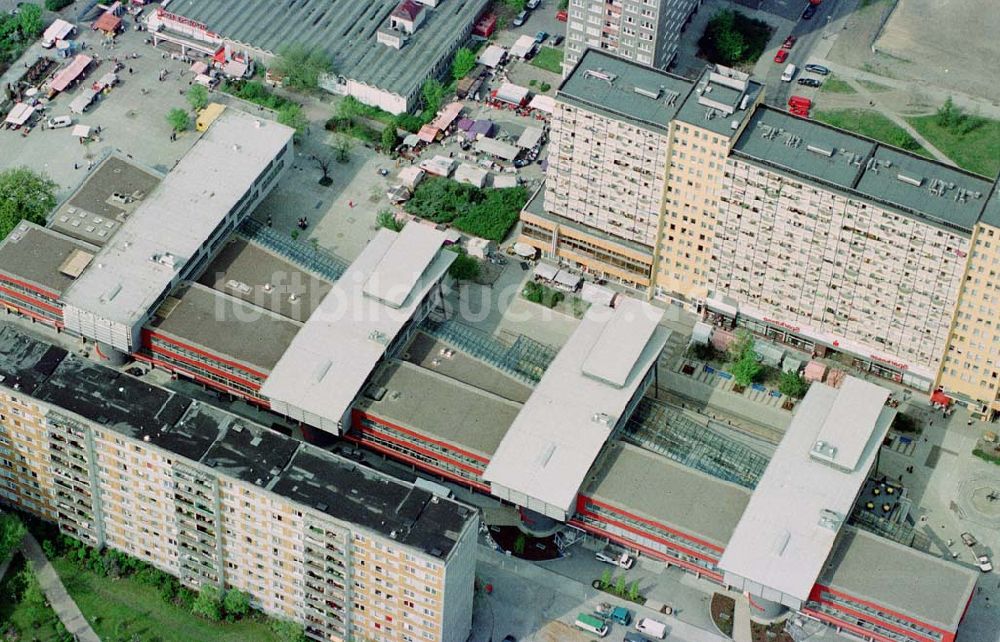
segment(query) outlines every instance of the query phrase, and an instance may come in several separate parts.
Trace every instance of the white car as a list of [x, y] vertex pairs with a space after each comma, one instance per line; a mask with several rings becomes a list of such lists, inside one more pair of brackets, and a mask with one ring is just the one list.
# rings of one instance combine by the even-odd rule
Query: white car
[[54, 116], [47, 120], [46, 124], [49, 129], [58, 129], [71, 126], [73, 123], [72, 117], [68, 116]]
[[636, 562], [634, 557], [625, 552], [619, 554], [606, 550], [596, 552], [595, 558], [599, 561], [614, 565], [627, 570], [632, 568]]
[[667, 628], [666, 624], [650, 618], [641, 618], [636, 621], [635, 626], [636, 630], [647, 635], [651, 636], [656, 639], [662, 639], [666, 638], [667, 632]]

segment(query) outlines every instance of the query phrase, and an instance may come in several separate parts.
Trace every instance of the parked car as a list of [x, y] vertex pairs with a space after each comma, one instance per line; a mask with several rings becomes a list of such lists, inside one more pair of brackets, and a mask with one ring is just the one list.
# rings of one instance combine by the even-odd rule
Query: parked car
[[606, 549], [597, 552], [595, 556], [598, 561], [618, 566], [624, 569], [631, 569], [635, 563], [635, 558], [630, 555], [626, 552], [618, 553]]
[[774, 57], [774, 63], [784, 63], [787, 58], [789, 54], [788, 50], [784, 49], [779, 49]]
[[635, 629], [656, 639], [665, 639], [667, 632], [667, 628], [666, 624], [650, 618], [641, 618], [636, 621]]
[[558, 36], [553, 37], [551, 44], [553, 46], [557, 46], [561, 45], [564, 40], [564, 36], [560, 35], [556, 35]]
[[975, 546], [978, 542], [976, 538], [972, 534], [968, 532], [963, 532], [960, 537], [965, 545], [970, 547]]
[[54, 116], [47, 120], [46, 124], [49, 129], [56, 129], [65, 128], [71, 126], [73, 123], [72, 117], [68, 116]]
[[623, 639], [623, 642], [651, 642], [650, 639], [645, 636], [638, 633], [631, 631], [627, 631]]
[[525, 7], [529, 10], [533, 10], [537, 8], [540, 4], [542, 0], [527, 0]]
[[808, 78], [800, 78], [797, 82], [798, 84], [803, 85], [809, 87], [821, 87], [822, 82], [816, 79]]
[[517, 639], [512, 635], [507, 635], [503, 638], [502, 642], [517, 642]]
[[815, 64], [806, 64], [804, 67], [805, 71], [822, 75], [827, 75], [831, 72], [829, 69], [821, 65]]
[[821, 4], [822, 0], [809, 0], [811, 5], [815, 5], [817, 6]]
[[536, 33], [535, 42], [539, 44], [543, 43], [550, 35], [544, 31], [540, 31]]
[[781, 48], [786, 49], [791, 49], [797, 41], [796, 37], [792, 35], [787, 36], [782, 45]]
[[818, 10], [817, 5], [813, 4], [809, 4], [803, 12], [802, 17], [803, 20], [810, 20], [816, 14]]
[[988, 573], [993, 570], [993, 566], [986, 548], [979, 544], [975, 544], [972, 548], [973, 555], [975, 556], [977, 565], [983, 573]]
[[568, 18], [568, 12], [564, 10], [559, 10], [556, 14], [556, 18], [558, 21], [567, 22]]
[[529, 12], [525, 10], [518, 13], [512, 21], [512, 26], [519, 27], [524, 25], [528, 17]]

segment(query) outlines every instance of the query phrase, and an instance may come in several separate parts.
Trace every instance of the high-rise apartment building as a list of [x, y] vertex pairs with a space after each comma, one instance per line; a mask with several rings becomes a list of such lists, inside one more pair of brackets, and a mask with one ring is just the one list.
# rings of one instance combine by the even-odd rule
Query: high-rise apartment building
[[991, 418], [1000, 412], [1000, 320], [1000, 193], [999, 183], [986, 205], [972, 235], [968, 260], [944, 355], [941, 364], [937, 383], [949, 397], [965, 404], [984, 419]]
[[740, 72], [721, 67], [706, 70], [696, 82], [589, 49], [571, 75], [564, 81], [557, 95], [551, 128], [548, 177], [545, 193], [532, 199], [522, 216], [522, 240], [589, 273], [659, 297], [707, 291], [707, 256], [711, 247], [712, 224], [718, 183], [729, 150], [762, 95], [762, 87]]
[[0, 376], [0, 500], [57, 523], [61, 530], [93, 545], [117, 548], [180, 578], [184, 585], [242, 589], [265, 612], [300, 622], [311, 639], [343, 641], [361, 639], [389, 642], [464, 641], [470, 633], [478, 515], [474, 510], [201, 403], [77, 357], [5, 325], [0, 325]]
[[568, 8], [567, 32], [564, 64], [564, 76], [569, 74], [588, 48], [600, 49], [644, 65], [665, 69], [672, 61], [676, 51], [681, 31], [700, 4], [702, 0], [570, 0]]
[[991, 180], [874, 141], [761, 105], [761, 88], [743, 75], [723, 68], [708, 70], [694, 83], [590, 49], [559, 89], [554, 110], [547, 185], [524, 209], [520, 239], [565, 264], [662, 300], [674, 300], [704, 311], [709, 320], [728, 328], [740, 326], [811, 354], [843, 353], [856, 368], [927, 391], [939, 385], [945, 395], [985, 418], [1000, 410], [997, 395], [994, 316], [991, 270], [995, 270], [998, 199]]

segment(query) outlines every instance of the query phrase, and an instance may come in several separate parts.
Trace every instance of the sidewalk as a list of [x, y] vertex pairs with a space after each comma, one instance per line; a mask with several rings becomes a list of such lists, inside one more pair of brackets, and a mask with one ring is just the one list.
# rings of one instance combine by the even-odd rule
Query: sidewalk
[[31, 562], [41, 587], [53, 609], [69, 632], [77, 640], [81, 642], [102, 642], [90, 626], [79, 609], [66, 590], [51, 564], [44, 554], [38, 542], [31, 534], [27, 534], [22, 542], [21, 551], [25, 558]]

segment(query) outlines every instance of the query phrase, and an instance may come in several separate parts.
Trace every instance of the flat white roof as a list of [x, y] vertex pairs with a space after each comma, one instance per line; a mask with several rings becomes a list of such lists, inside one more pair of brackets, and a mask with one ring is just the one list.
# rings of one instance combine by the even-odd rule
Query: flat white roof
[[410, 223], [399, 233], [382, 229], [343, 274], [297, 334], [260, 389], [264, 396], [298, 409], [309, 415], [335, 423], [343, 417], [390, 345], [414, 314], [430, 289], [442, 279], [457, 254], [441, 250], [447, 235], [432, 228]]
[[[581, 485], [604, 444], [638, 392], [645, 375], [655, 363], [666, 342], [670, 331], [658, 325], [663, 315], [662, 309], [634, 299], [624, 298], [616, 309], [593, 306], [552, 362], [505, 436], [484, 473], [486, 480], [569, 513]], [[612, 385], [587, 373], [584, 366], [596, 348], [604, 355], [607, 342], [628, 342], [630, 346], [639, 345], [639, 350], [630, 352], [632, 361], [626, 367], [619, 364], [615, 371], [627, 370], [627, 379], [620, 385]]]
[[157, 298], [170, 287], [176, 276], [235, 207], [253, 183], [290, 142], [294, 129], [257, 118], [229, 107], [155, 189], [129, 217], [110, 242], [103, 247], [93, 260], [92, 265], [69, 289], [64, 298], [66, 305], [90, 312], [104, 319], [130, 326], [141, 322]]
[[[638, 314], [619, 313], [614, 315], [604, 327], [587, 355], [582, 367], [584, 373], [619, 388], [623, 387], [629, 379], [630, 374], [639, 362], [639, 358], [660, 319], [653, 316]], [[635, 308], [638, 302], [633, 299], [624, 299], [618, 307], [619, 312]]]
[[[719, 564], [728, 577], [734, 575], [800, 600], [806, 600], [832, 549], [840, 527], [847, 518], [896, 412], [884, 405], [889, 390], [848, 376], [839, 390], [817, 382], [813, 384], [801, 404], [756, 488]], [[843, 451], [853, 453], [854, 466], [847, 470], [811, 456], [815, 445], [823, 431], [836, 436]], [[851, 424], [834, 429], [832, 425], [839, 422]]]

